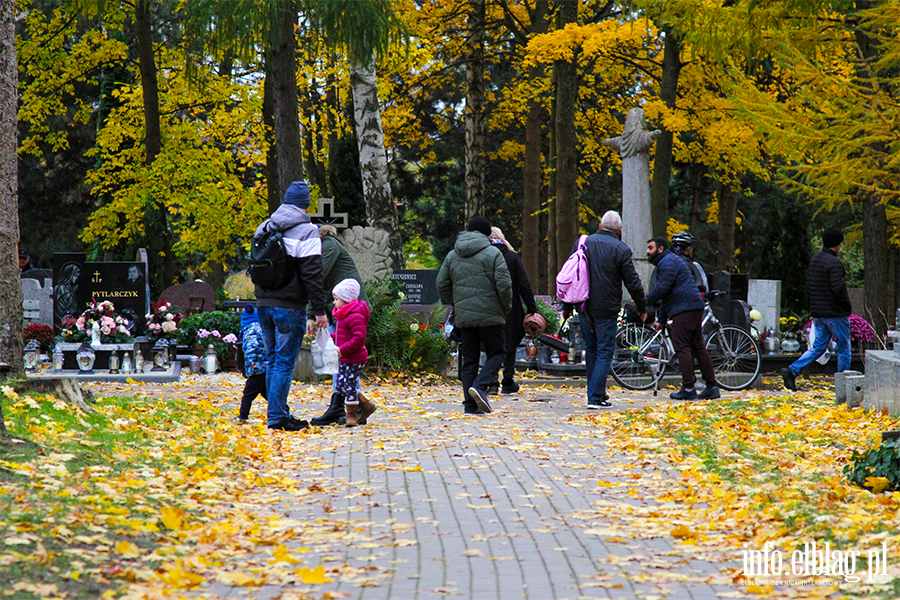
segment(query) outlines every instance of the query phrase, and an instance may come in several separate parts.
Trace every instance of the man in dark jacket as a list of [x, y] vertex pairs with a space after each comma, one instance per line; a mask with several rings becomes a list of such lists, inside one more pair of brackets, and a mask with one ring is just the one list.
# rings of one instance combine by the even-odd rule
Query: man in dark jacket
[[[445, 305], [453, 306], [455, 323], [461, 334], [459, 375], [463, 386], [465, 413], [482, 414], [493, 412], [486, 394], [487, 387], [496, 380], [505, 356], [505, 322], [512, 303], [512, 286], [509, 270], [500, 251], [490, 243], [491, 225], [484, 217], [476, 216], [469, 223], [466, 231], [458, 236], [454, 248], [446, 257], [437, 277], [437, 290]], [[478, 368], [482, 345], [486, 354], [486, 362], [479, 373]]]
[[516, 350], [525, 335], [524, 324], [525, 315], [536, 313], [537, 309], [533, 293], [526, 271], [519, 255], [511, 248], [501, 230], [496, 227], [491, 227], [491, 244], [498, 248], [502, 254], [510, 273], [512, 288], [512, 306], [506, 318], [505, 331], [506, 353], [503, 366], [503, 375], [502, 386], [498, 386], [493, 393], [500, 391], [504, 394], [516, 394], [519, 390], [519, 385], [514, 381], [515, 371]]
[[[636, 305], [639, 314], [645, 315], [646, 307], [643, 286], [632, 260], [632, 250], [620, 240], [622, 228], [622, 218], [616, 211], [608, 211], [603, 215], [598, 231], [586, 238], [585, 249], [590, 275], [588, 300], [579, 308], [580, 316], [579, 320], [585, 344], [585, 363], [588, 382], [588, 409], [612, 406], [606, 393], [606, 383], [614, 354], [618, 315], [622, 307], [622, 287], [624, 283]], [[567, 319], [571, 307], [564, 307], [564, 315]]]
[[[705, 303], [689, 267], [684, 260], [667, 249], [668, 242], [665, 238], [657, 237], [648, 241], [647, 252], [648, 259], [656, 266], [656, 284], [647, 296], [647, 303], [651, 305], [661, 302], [657, 326], [663, 326], [670, 317], [673, 322], [670, 328], [670, 334], [682, 375], [682, 386], [680, 390], [669, 395], [673, 399], [687, 400], [720, 398], [720, 393], [715, 377], [715, 371], [709, 354], [705, 347], [702, 332], [702, 320]], [[695, 389], [694, 358], [698, 363], [707, 388], [699, 396]]]
[[850, 368], [851, 357], [850, 336], [850, 323], [851, 305], [845, 279], [844, 267], [838, 256], [844, 240], [842, 231], [828, 227], [822, 234], [823, 250], [813, 257], [809, 265], [807, 287], [810, 303], [810, 312], [814, 320], [815, 338], [813, 346], [800, 356], [795, 362], [781, 370], [783, 381], [786, 388], [796, 391], [796, 376], [804, 367], [824, 354], [830, 341], [834, 339], [837, 347], [838, 363], [837, 369], [840, 373]]
[[279, 289], [269, 289], [255, 286], [260, 325], [266, 349], [266, 383], [268, 404], [267, 423], [269, 428], [293, 431], [305, 428], [308, 423], [292, 418], [287, 401], [294, 369], [306, 327], [305, 305], [310, 302], [315, 312], [317, 327], [327, 327], [325, 296], [322, 281], [321, 243], [317, 229], [311, 222], [307, 211], [310, 201], [308, 186], [305, 181], [292, 182], [285, 194], [284, 203], [255, 230], [257, 236], [273, 224], [280, 228], [293, 273], [290, 281]]

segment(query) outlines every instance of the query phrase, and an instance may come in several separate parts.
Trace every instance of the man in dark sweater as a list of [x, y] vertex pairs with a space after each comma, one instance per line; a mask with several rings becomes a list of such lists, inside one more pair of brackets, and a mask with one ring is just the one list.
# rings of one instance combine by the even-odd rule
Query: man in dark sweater
[[[616, 211], [608, 211], [603, 215], [598, 231], [588, 236], [584, 245], [589, 271], [589, 294], [587, 300], [578, 308], [580, 315], [579, 319], [585, 346], [585, 361], [587, 381], [588, 410], [613, 406], [606, 391], [606, 384], [614, 354], [618, 315], [622, 305], [622, 289], [624, 285], [634, 301], [639, 314], [646, 315], [643, 285], [632, 261], [632, 250], [620, 240], [622, 229], [622, 218]], [[563, 316], [568, 319], [572, 306], [564, 305]], [[577, 240], [573, 252], [579, 244]]]
[[[682, 386], [680, 390], [671, 394], [670, 398], [686, 400], [719, 398], [720, 394], [715, 377], [715, 370], [702, 338], [702, 319], [705, 304], [694, 278], [686, 262], [666, 248], [668, 243], [665, 238], [657, 237], [648, 241], [647, 254], [649, 261], [656, 266], [656, 283], [646, 298], [648, 306], [661, 301], [658, 327], [666, 323], [668, 318], [672, 318], [670, 333], [682, 376]], [[693, 364], [695, 357], [699, 365], [706, 387], [699, 395], [694, 388], [696, 381]]]
[[837, 347], [838, 363], [837, 369], [840, 373], [850, 368], [851, 357], [850, 336], [850, 324], [851, 304], [846, 284], [844, 267], [838, 256], [844, 240], [842, 231], [828, 227], [822, 234], [823, 250], [813, 257], [809, 265], [807, 287], [810, 303], [810, 311], [815, 329], [815, 340], [812, 347], [804, 353], [795, 362], [780, 371], [786, 388], [796, 391], [796, 376], [804, 367], [824, 354], [830, 341], [834, 339]]

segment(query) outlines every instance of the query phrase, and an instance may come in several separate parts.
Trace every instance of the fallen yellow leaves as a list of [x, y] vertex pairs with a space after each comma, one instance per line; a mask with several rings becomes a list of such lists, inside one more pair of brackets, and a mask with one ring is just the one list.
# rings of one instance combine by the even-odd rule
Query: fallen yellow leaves
[[325, 568], [321, 565], [312, 570], [306, 567], [301, 568], [296, 571], [305, 585], [306, 584], [319, 584], [330, 583], [333, 579], [325, 577]]

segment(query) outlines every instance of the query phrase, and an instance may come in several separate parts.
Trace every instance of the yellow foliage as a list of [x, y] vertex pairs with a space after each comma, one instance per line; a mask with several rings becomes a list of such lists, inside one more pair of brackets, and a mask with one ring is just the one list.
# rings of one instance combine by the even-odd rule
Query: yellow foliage
[[667, 223], [667, 236], [670, 240], [676, 233], [689, 230], [689, 226], [681, 223], [674, 218], [670, 218]]

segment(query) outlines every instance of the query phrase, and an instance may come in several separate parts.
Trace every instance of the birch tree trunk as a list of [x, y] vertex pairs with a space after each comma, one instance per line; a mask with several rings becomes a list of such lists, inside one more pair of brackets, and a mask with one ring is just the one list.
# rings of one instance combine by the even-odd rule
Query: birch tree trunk
[[[23, 296], [17, 259], [18, 255], [19, 228], [17, 196], [17, 71], [15, 37], [15, 24], [16, 2], [12, 0], [0, 0], [0, 215], [4, 215], [0, 222], [0, 280], [4, 284], [0, 288], [0, 360], [10, 365], [11, 376], [17, 378], [24, 377], [23, 344]], [[4, 435], [6, 431], [0, 407], [0, 435]]]
[[484, 107], [485, 103], [484, 76], [485, 0], [469, 0], [468, 30], [466, 62], [466, 80], [467, 86], [465, 112], [466, 140], [466, 173], [465, 177], [466, 187], [466, 220], [484, 213]]
[[356, 63], [351, 64], [350, 77], [354, 106], [354, 113], [359, 152], [360, 166], [368, 222], [370, 226], [385, 230], [389, 236], [393, 269], [402, 269], [405, 264], [403, 249], [403, 242], [399, 229], [399, 223], [390, 185], [386, 153], [376, 85], [376, 73], [373, 60], [369, 68]]

